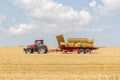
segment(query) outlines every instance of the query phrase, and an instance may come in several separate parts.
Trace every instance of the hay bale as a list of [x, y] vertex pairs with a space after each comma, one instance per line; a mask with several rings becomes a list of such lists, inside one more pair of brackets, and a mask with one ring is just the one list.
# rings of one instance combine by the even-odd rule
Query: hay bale
[[67, 48], [67, 43], [65, 42], [60, 42], [61, 47], [62, 46], [66, 46]]
[[65, 42], [63, 35], [64, 34], [59, 34], [61, 35], [57, 35], [56, 37], [58, 44], [59, 46], [60, 44], [60, 42]]
[[84, 42], [88, 42], [88, 38], [80, 38], [78, 39], [80, 43], [81, 41], [83, 43]]
[[75, 43], [75, 47], [80, 47], [81, 45], [81, 43], [79, 42], [77, 43]]
[[74, 42], [75, 40], [75, 43], [79, 43], [80, 42], [79, 38], [75, 38]]
[[88, 38], [88, 43], [94, 44], [92, 43], [94, 43], [94, 39], [92, 38]]
[[82, 42], [81, 47], [88, 47], [87, 43], [83, 43]]
[[95, 45], [93, 44], [87, 43], [83, 43], [82, 42], [81, 47], [93, 47]]
[[[68, 38], [68, 42], [72, 42], [77, 43], [81, 42], [81, 38]], [[83, 41], [83, 40], [82, 39], [82, 41]]]
[[74, 47], [76, 45], [73, 43], [67, 43], [67, 46], [70, 47]]
[[68, 39], [68, 43], [70, 43], [74, 42], [74, 38], [68, 38], [67, 41]]

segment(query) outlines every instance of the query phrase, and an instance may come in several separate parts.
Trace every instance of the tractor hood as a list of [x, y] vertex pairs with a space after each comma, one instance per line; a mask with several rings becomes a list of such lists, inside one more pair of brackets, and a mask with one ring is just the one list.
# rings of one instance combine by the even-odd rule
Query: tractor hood
[[33, 44], [31, 44], [26, 47], [30, 48], [34, 48], [36, 46]]

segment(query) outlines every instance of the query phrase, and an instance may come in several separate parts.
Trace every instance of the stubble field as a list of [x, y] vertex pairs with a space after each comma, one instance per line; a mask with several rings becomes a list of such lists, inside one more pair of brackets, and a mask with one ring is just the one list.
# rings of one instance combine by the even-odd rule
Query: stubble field
[[92, 54], [85, 54], [67, 53], [63, 53], [65, 54], [60, 53], [56, 53], [40, 54], [34, 53], [36, 54], [25, 54], [23, 51], [23, 47], [0, 47], [0, 80], [120, 80], [120, 47], [105, 47], [101, 48], [97, 51], [92, 52]]

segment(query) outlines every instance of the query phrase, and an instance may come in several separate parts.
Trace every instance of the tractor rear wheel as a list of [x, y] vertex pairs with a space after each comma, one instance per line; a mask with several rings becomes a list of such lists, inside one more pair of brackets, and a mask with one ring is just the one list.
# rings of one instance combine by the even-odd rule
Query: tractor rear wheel
[[38, 47], [38, 53], [39, 53], [43, 54], [48, 52], [48, 50], [46, 46], [42, 46]]

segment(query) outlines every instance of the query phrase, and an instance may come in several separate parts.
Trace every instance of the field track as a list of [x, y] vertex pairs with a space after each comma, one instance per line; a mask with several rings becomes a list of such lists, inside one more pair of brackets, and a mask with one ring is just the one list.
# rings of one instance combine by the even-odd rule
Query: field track
[[77, 70], [83, 70], [87, 69], [87, 71], [90, 70], [96, 70], [94, 71], [102, 70], [105, 71], [103, 70], [108, 71], [112, 71], [117, 70], [115, 71], [120, 71], [120, 65], [68, 65], [70, 64], [64, 65], [65, 64], [61, 65], [34, 65], [26, 64], [28, 65], [22, 64], [17, 65], [19, 64], [11, 64], [13, 65], [9, 64], [11, 65], [8, 64], [6, 65], [1, 65], [0, 67], [3, 69], [45, 69], [50, 68], [48, 69], [53, 69], [57, 68], [61, 70], [61, 69], [65, 70], [63, 69], [68, 70], [72, 69]]

